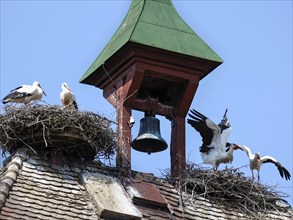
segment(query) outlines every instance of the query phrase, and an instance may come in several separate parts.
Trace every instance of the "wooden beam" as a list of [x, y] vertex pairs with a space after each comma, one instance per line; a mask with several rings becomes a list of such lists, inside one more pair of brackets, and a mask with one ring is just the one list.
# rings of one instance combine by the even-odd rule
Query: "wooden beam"
[[171, 164], [171, 175], [172, 177], [176, 177], [181, 176], [183, 171], [185, 168], [186, 164], [185, 135], [185, 117], [176, 116], [176, 118], [173, 118], [171, 125], [172, 125], [171, 132], [171, 142], [170, 146]]
[[[170, 116], [175, 115], [175, 111], [174, 107], [161, 104], [159, 101], [155, 106], [152, 107], [154, 112], [152, 113], [164, 116]], [[150, 109], [150, 101], [156, 102], [155, 101], [155, 99], [151, 99], [151, 98], [149, 99], [142, 100], [140, 99], [136, 99], [132, 104], [132, 109], [139, 110], [139, 111], [148, 112]]]
[[124, 86], [123, 80], [120, 80], [117, 84], [117, 98], [116, 115], [117, 127], [117, 131], [118, 135], [117, 140], [116, 159], [116, 163], [117, 167], [119, 167], [122, 172], [123, 177], [124, 176], [130, 176], [131, 172], [131, 129], [128, 124], [131, 114], [131, 108], [124, 105], [124, 101], [126, 97], [127, 92], [129, 88], [126, 86]]
[[114, 107], [115, 109], [117, 106], [117, 98], [118, 90], [121, 85], [116, 83], [122, 81], [122, 84], [124, 88], [124, 96], [123, 104], [130, 107], [135, 100], [142, 82], [144, 75], [144, 70], [139, 67], [139, 65], [135, 64], [134, 64], [124, 72], [122, 74], [106, 87], [104, 88], [103, 93], [104, 98], [108, 100]]
[[195, 80], [194, 81], [190, 81], [187, 83], [179, 96], [176, 100], [176, 115], [181, 117], [185, 117], [186, 116], [188, 112], [193, 99], [199, 84], [199, 81]]

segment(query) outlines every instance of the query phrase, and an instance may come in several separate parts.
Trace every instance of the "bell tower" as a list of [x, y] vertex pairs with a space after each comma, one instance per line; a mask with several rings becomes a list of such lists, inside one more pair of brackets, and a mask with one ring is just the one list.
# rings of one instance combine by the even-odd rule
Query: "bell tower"
[[[131, 145], [137, 150], [148, 153], [156, 152], [158, 148], [154, 145], [145, 150], [147, 143], [143, 142], [144, 147], [139, 143], [132, 143], [130, 119], [132, 109], [144, 112], [148, 116], [155, 117], [150, 123], [156, 123], [155, 115], [166, 116], [171, 122], [171, 133], [170, 154], [171, 176], [177, 176], [185, 167], [185, 118], [189, 109], [200, 80], [222, 63], [222, 59], [200, 38], [194, 33], [178, 14], [170, 0], [133, 0], [126, 16], [117, 31], [101, 53], [80, 80], [81, 83], [89, 84], [102, 89], [104, 98], [116, 108], [117, 131], [118, 133], [116, 159], [117, 166], [121, 167], [125, 175], [129, 175], [131, 168]], [[166, 148], [162, 142], [157, 142], [163, 146], [158, 146], [162, 151]], [[147, 124], [142, 118], [142, 123]]]

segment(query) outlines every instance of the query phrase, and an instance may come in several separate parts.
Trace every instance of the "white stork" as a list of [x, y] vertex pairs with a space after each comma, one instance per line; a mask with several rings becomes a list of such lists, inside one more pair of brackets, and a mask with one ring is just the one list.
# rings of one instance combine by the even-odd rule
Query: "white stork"
[[240, 149], [242, 150], [239, 146], [233, 143], [228, 143], [227, 140], [229, 135], [231, 131], [231, 127], [227, 117], [226, 118], [227, 108], [220, 124], [216, 125], [215, 123], [205, 116], [193, 109], [189, 115], [192, 118], [187, 120], [188, 123], [199, 132], [202, 138], [203, 143], [200, 148], [200, 153], [204, 163], [213, 165], [214, 169], [217, 170], [220, 163], [231, 163], [233, 160], [233, 154], [234, 150]]
[[258, 176], [258, 183], [260, 179], [259, 171], [260, 173], [260, 169], [263, 163], [273, 163], [277, 167], [282, 178], [286, 177], [284, 178], [289, 181], [291, 176], [288, 170], [284, 167], [274, 158], [270, 156], [266, 156], [260, 157], [260, 153], [252, 154], [250, 148], [246, 146], [242, 145], [240, 145], [239, 148], [242, 148], [246, 153], [249, 159], [251, 172], [252, 172], [252, 178], [254, 181], [254, 174], [253, 170], [257, 170]]
[[65, 106], [72, 104], [77, 111], [78, 109], [78, 108], [75, 95], [74, 94], [67, 84], [68, 83], [62, 83], [61, 88], [62, 88], [62, 92], [60, 94], [60, 99], [64, 107]]
[[34, 100], [38, 100], [42, 98], [43, 94], [46, 95], [45, 91], [41, 87], [39, 82], [34, 82], [33, 85], [23, 85], [16, 88], [10, 91], [11, 92], [2, 99], [2, 103], [5, 104], [9, 102], [20, 103], [24, 103], [26, 106], [30, 101]]

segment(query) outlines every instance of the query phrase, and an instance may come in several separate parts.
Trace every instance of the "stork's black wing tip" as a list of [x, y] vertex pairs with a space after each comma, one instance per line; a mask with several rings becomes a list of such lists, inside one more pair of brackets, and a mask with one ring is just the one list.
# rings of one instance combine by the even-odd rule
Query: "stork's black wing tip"
[[78, 110], [78, 107], [76, 101], [72, 101], [73, 107], [74, 105], [75, 110]]
[[202, 120], [206, 120], [207, 118], [207, 117], [194, 109], [190, 109], [191, 115], [189, 112], [188, 115], [192, 118], [196, 118], [196, 117], [201, 119]]
[[207, 153], [211, 152], [209, 151], [215, 148], [213, 147], [209, 147], [205, 145], [202, 145], [200, 148], [200, 152], [203, 153], [209, 154]]
[[291, 176], [291, 175], [288, 170], [284, 167], [278, 162], [277, 161], [276, 165], [278, 168], [280, 174], [282, 178], [285, 178], [286, 180], [290, 180]]
[[284, 168], [283, 167], [284, 175], [286, 180], [290, 180], [291, 176], [288, 170]]

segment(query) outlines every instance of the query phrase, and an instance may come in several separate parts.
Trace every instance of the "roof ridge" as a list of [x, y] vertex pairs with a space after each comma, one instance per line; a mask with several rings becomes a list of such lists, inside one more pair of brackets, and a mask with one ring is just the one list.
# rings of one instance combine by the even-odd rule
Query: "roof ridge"
[[[133, 29], [130, 35], [129, 39], [132, 39], [133, 34], [137, 26], [138, 22], [140, 19], [144, 9], [146, 1], [145, 3], [145, 0], [143, 0], [143, 4], [142, 2], [143, 5], [141, 10], [137, 19], [137, 21], [134, 25]], [[138, 4], [136, 5], [134, 6], [137, 7], [138, 7], [139, 4]]]
[[12, 186], [17, 179], [19, 172], [22, 168], [23, 162], [27, 160], [28, 158], [28, 154], [27, 149], [23, 148], [16, 150], [16, 152], [11, 157], [11, 161], [9, 162], [8, 163], [4, 169], [6, 169], [2, 175], [0, 179], [0, 211], [4, 205], [6, 201], [7, 196], [9, 195], [9, 191], [11, 190]]
[[151, 25], [161, 27], [170, 29], [175, 30], [180, 32], [184, 32], [185, 33], [194, 35], [194, 34], [198, 35], [196, 33], [192, 32], [190, 32], [178, 29], [179, 28], [167, 27], [163, 25], [157, 24], [150, 22], [142, 20], [140, 22]]

